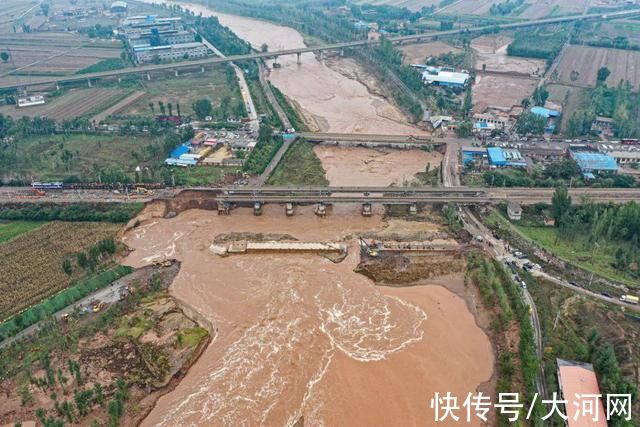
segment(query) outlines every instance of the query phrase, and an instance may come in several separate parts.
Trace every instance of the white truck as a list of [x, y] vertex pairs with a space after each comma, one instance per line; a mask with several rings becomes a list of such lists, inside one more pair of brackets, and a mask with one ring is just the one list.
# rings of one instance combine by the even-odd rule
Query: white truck
[[640, 304], [640, 298], [636, 296], [628, 295], [624, 295], [620, 297], [621, 301], [626, 302], [632, 304]]

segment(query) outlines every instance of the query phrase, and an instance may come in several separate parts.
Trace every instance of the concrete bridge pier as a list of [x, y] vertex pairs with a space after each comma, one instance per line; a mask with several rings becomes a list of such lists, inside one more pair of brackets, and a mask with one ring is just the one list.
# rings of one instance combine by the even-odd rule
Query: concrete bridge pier
[[122, 78], [121, 77], [117, 77], [119, 78], [117, 79], [119, 84], [122, 82]]
[[177, 68], [176, 70], [174, 70], [175, 77], [179, 77], [179, 72]]
[[148, 81], [152, 80], [151, 79], [151, 76], [150, 71], [149, 73], [148, 71], [146, 76]]
[[293, 216], [294, 214], [294, 210], [293, 203], [289, 202], [285, 204], [285, 212], [286, 216]]
[[260, 202], [254, 202], [253, 212], [254, 216], [258, 216], [262, 215], [262, 203]]
[[340, 51], [340, 56], [343, 57], [345, 56], [345, 52], [344, 48], [341, 48]]
[[319, 61], [322, 62], [324, 61], [324, 52], [323, 50], [319, 50]]
[[56, 82], [56, 90], [59, 91], [60, 91], [60, 86], [58, 82]]
[[203, 66], [201, 66], [201, 73], [204, 73], [205, 71], [205, 67]]
[[301, 65], [301, 53], [298, 52], [296, 55], [297, 57], [297, 65]]
[[92, 86], [91, 80], [89, 79], [87, 79], [87, 83], [89, 88], [93, 87]]
[[228, 215], [230, 212], [230, 206], [228, 202], [220, 201], [219, 200], [217, 206], [218, 214], [221, 215]]
[[314, 211], [314, 213], [318, 216], [322, 217], [326, 216], [326, 207], [324, 203], [318, 203], [315, 208]]
[[417, 203], [412, 203], [409, 207], [408, 211], [409, 215], [413, 216], [417, 215], [418, 211], [417, 207]]
[[362, 205], [362, 215], [366, 217], [368, 217], [372, 215], [372, 207], [371, 203], [367, 202]]

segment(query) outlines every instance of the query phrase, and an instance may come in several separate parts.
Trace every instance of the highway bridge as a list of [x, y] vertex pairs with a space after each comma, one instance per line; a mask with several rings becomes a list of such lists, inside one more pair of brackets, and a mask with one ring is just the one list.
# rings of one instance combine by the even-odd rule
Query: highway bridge
[[[147, 73], [149, 79], [151, 72], [171, 70], [176, 71], [180, 69], [203, 67], [207, 65], [235, 62], [246, 60], [265, 59], [288, 55], [299, 55], [310, 52], [338, 51], [348, 48], [356, 48], [378, 43], [377, 41], [360, 40], [356, 41], [269, 52], [262, 52], [224, 57], [215, 57], [198, 60], [164, 64], [150, 65], [100, 72], [82, 74], [60, 77], [31, 78], [27, 84], [8, 83], [0, 85], [0, 89], [9, 89], [27, 86], [48, 85], [84, 81], [90, 82], [97, 79], [113, 77], [121, 77], [128, 74]], [[625, 18], [640, 15], [640, 9], [634, 9], [606, 14], [595, 14], [577, 15], [554, 18], [540, 19], [514, 23], [489, 25], [461, 29], [392, 37], [387, 40], [397, 43], [426, 41], [462, 33], [467, 34], [475, 34], [493, 30], [500, 30], [587, 20], [608, 20]]]
[[[471, 204], [499, 203], [513, 201], [523, 204], [533, 204], [543, 202], [550, 203], [555, 189], [551, 188], [497, 188], [475, 187], [284, 187], [262, 187], [258, 188], [242, 187], [227, 187], [220, 189], [216, 199], [222, 202], [233, 203], [322, 203], [326, 204], [341, 203], [375, 203], [389, 205], [403, 205], [415, 203], [446, 203]], [[580, 203], [586, 198], [595, 202], [603, 202], [622, 203], [630, 201], [640, 201], [640, 189], [601, 189], [581, 188], [569, 190], [573, 203]]]

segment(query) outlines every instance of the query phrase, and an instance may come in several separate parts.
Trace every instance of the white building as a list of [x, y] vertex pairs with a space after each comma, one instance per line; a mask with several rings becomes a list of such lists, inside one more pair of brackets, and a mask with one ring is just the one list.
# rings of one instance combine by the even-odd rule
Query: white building
[[152, 63], [156, 58], [161, 61], [174, 61], [182, 59], [186, 56], [190, 59], [207, 57], [208, 51], [207, 47], [200, 42], [194, 42], [190, 43], [186, 43], [160, 46], [137, 46], [133, 48], [137, 62], [142, 63]]

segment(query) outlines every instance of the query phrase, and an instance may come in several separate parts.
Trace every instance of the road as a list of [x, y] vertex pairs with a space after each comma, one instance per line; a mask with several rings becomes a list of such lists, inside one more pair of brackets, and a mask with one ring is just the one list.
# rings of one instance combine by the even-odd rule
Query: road
[[[181, 68], [191, 68], [214, 64], [226, 63], [265, 58], [273, 58], [285, 55], [295, 55], [310, 52], [319, 52], [327, 50], [341, 50], [347, 48], [357, 48], [379, 43], [379, 41], [360, 40], [351, 42], [338, 43], [325, 45], [268, 52], [257, 52], [248, 54], [225, 57], [216, 57], [197, 60], [163, 64], [148, 65], [109, 71], [59, 77], [45, 77], [32, 80], [28, 85], [50, 85], [59, 83], [85, 81], [109, 77], [116, 77], [134, 73], [147, 73], [166, 70], [177, 70]], [[639, 15], [640, 9], [603, 14], [574, 15], [556, 18], [549, 18], [513, 23], [484, 26], [403, 36], [389, 37], [388, 40], [396, 43], [425, 41], [462, 33], [467, 34], [481, 33], [489, 31], [509, 29], [568, 22], [583, 20], [608, 20], [624, 18]], [[0, 89], [9, 89], [24, 86], [20, 84], [5, 83], [0, 85]]]
[[[79, 300], [75, 303], [56, 312], [53, 316], [56, 321], [60, 321], [64, 315], [71, 315], [77, 308], [78, 310], [82, 307], [90, 306], [93, 301], [100, 301], [110, 305], [120, 300], [120, 296], [123, 289], [132, 283], [132, 277], [136, 277], [136, 271], [116, 281], [111, 285], [95, 292]], [[31, 337], [41, 329], [47, 320], [36, 323], [25, 329], [13, 337], [6, 339], [0, 343], [0, 349], [8, 346], [19, 340]]]
[[445, 144], [455, 139], [451, 138], [437, 138], [428, 136], [418, 135], [366, 134], [340, 133], [310, 132], [299, 132], [295, 135], [312, 142], [331, 142], [338, 141], [359, 142], [368, 143], [372, 142], [406, 144], [441, 145]]
[[[236, 75], [247, 114], [250, 120], [249, 125], [252, 131], [257, 134], [259, 127], [259, 122], [257, 113], [244, 73], [241, 68], [231, 61], [230, 65], [233, 69]], [[218, 56], [222, 58], [226, 58], [226, 56], [210, 42], [201, 36], [204, 44]]]

